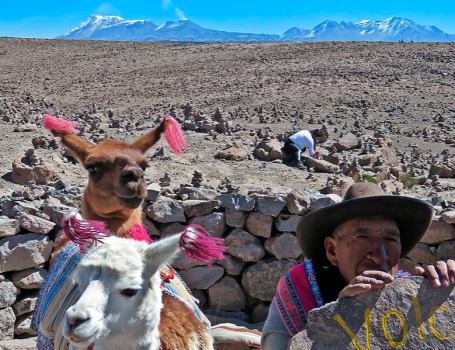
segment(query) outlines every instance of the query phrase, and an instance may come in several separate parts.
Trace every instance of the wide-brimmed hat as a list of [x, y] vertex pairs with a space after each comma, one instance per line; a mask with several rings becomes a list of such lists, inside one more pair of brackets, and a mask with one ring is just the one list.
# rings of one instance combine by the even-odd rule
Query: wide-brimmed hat
[[400, 231], [401, 241], [401, 257], [405, 256], [413, 249], [423, 236], [431, 223], [433, 212], [432, 205], [424, 201], [410, 197], [390, 195], [386, 195], [379, 186], [373, 183], [365, 182], [352, 185], [348, 190], [342, 202], [337, 204], [310, 212], [302, 217], [297, 228], [297, 236], [299, 244], [306, 258], [316, 260], [324, 265], [329, 263], [326, 254], [324, 243], [326, 237], [330, 236], [339, 225], [351, 219], [368, 216], [379, 215], [394, 218]]

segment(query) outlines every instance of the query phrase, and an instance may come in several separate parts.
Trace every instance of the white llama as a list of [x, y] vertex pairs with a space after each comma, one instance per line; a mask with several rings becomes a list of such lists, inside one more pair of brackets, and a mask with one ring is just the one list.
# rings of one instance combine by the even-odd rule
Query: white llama
[[[160, 344], [160, 313], [162, 309], [162, 292], [160, 287], [161, 281], [159, 273], [160, 267], [169, 262], [180, 250], [181, 233], [149, 245], [147, 243], [123, 238], [113, 237], [105, 238], [102, 244], [88, 249], [73, 275], [82, 293], [79, 300], [66, 311], [65, 324], [63, 328], [63, 334], [77, 349], [90, 347], [94, 350], [157, 350], [165, 347]], [[213, 349], [212, 338], [203, 325], [203, 331], [200, 327], [186, 333], [185, 350]], [[186, 314], [182, 314], [181, 323], [191, 322]], [[187, 309], [182, 302], [175, 300], [181, 304], [180, 310]], [[171, 350], [170, 346], [165, 350]]]

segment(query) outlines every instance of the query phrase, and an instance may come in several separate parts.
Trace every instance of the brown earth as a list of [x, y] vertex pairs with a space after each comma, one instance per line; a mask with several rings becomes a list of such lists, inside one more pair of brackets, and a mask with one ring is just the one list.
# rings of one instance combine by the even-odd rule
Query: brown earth
[[[102, 121], [95, 129], [116, 138], [131, 141], [148, 130], [174, 106], [177, 117], [183, 120], [183, 109], [188, 102], [207, 115], [213, 115], [217, 107], [236, 124], [248, 131], [269, 128], [275, 134], [309, 127], [314, 128], [326, 123], [333, 139], [339, 134], [334, 129], [349, 131], [356, 120], [370, 136], [378, 128], [383, 129], [401, 153], [410, 155], [412, 145], [436, 157], [446, 148], [451, 159], [455, 150], [449, 139], [455, 139], [455, 43], [297, 43], [189, 44], [47, 40], [0, 38], [0, 187], [0, 197], [18, 187], [11, 182], [11, 162], [32, 147], [31, 138], [51, 134], [41, 127], [41, 115], [54, 104], [57, 106], [49, 113], [73, 120], [87, 120], [96, 111], [102, 115]], [[249, 159], [242, 161], [228, 161], [217, 159], [216, 154], [228, 143], [239, 142], [251, 152], [258, 137], [242, 136], [237, 133], [220, 134], [185, 131], [185, 136], [193, 152], [183, 157], [174, 156], [165, 146], [165, 157], [152, 157], [155, 151], [150, 151], [152, 167], [147, 170], [148, 179], [155, 182], [168, 170], [174, 183], [190, 182], [194, 170], [202, 171], [205, 183], [215, 187], [226, 175], [239, 185], [262, 187], [309, 188], [319, 190], [325, 186], [327, 175], [319, 173], [310, 178], [309, 173], [283, 164]], [[56, 169], [56, 175], [83, 186], [87, 176], [80, 165], [74, 166], [54, 150], [38, 150], [39, 156]], [[130, 123], [122, 132], [117, 128], [109, 128], [109, 112]], [[411, 192], [431, 197], [433, 188], [415, 186]], [[39, 124], [35, 131], [21, 131], [24, 123]], [[259, 110], [270, 119], [268, 124], [259, 123]], [[2, 110], [10, 116], [1, 121]], [[90, 130], [86, 130], [85, 137], [90, 137]]]

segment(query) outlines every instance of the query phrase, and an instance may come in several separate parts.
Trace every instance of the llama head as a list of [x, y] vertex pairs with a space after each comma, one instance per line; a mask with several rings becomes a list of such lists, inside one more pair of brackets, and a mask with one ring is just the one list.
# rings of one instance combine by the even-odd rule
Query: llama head
[[99, 345], [95, 348], [106, 349], [118, 349], [141, 348], [137, 343], [148, 344], [153, 343], [157, 344], [160, 313], [162, 306], [160, 285], [159, 268], [179, 252], [180, 235], [175, 235], [157, 242], [150, 245], [146, 243], [123, 238], [113, 237], [106, 238], [103, 244], [90, 248], [79, 264], [73, 276], [79, 287], [80, 297], [76, 304], [69, 308], [66, 313], [63, 334], [72, 344], [78, 347], [84, 347], [94, 343]]
[[144, 178], [144, 170], [148, 166], [145, 154], [160, 138], [162, 133], [164, 132], [172, 148], [181, 152], [179, 146], [188, 149], [177, 123], [172, 117], [165, 117], [158, 127], [129, 144], [118, 141], [108, 140], [98, 144], [91, 143], [74, 134], [75, 129], [64, 125], [70, 122], [46, 115], [45, 127], [49, 128], [55, 136], [60, 137], [62, 144], [71, 150], [89, 173], [89, 180], [84, 197], [92, 210], [97, 214], [97, 218], [128, 218], [134, 210], [140, 206], [147, 193]]

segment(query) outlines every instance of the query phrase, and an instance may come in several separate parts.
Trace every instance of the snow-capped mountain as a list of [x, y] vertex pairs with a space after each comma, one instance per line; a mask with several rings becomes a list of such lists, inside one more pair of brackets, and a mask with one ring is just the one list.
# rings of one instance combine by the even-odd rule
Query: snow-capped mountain
[[114, 40], [121, 41], [179, 41], [183, 42], [246, 41], [396, 41], [405, 40], [437, 42], [455, 41], [455, 34], [448, 34], [433, 26], [425, 26], [419, 25], [408, 19], [400, 17], [395, 17], [382, 21], [364, 20], [358, 23], [347, 21], [338, 22], [327, 20], [316, 26], [311, 30], [294, 27], [286, 31], [283, 35], [267, 34], [242, 33], [221, 31], [205, 28], [190, 20], [169, 21], [159, 26], [148, 20], [127, 20], [114, 16], [107, 16], [93, 15], [78, 26], [67, 33], [57, 38], [60, 39]]
[[280, 40], [295, 41], [397, 41], [401, 40], [408, 41], [455, 41], [455, 35], [445, 33], [434, 26], [425, 26], [419, 25], [408, 19], [400, 17], [395, 17], [382, 21], [365, 20], [355, 24], [348, 21], [343, 21], [340, 23], [333, 21], [327, 20], [316, 26], [305, 36], [284, 33]]

